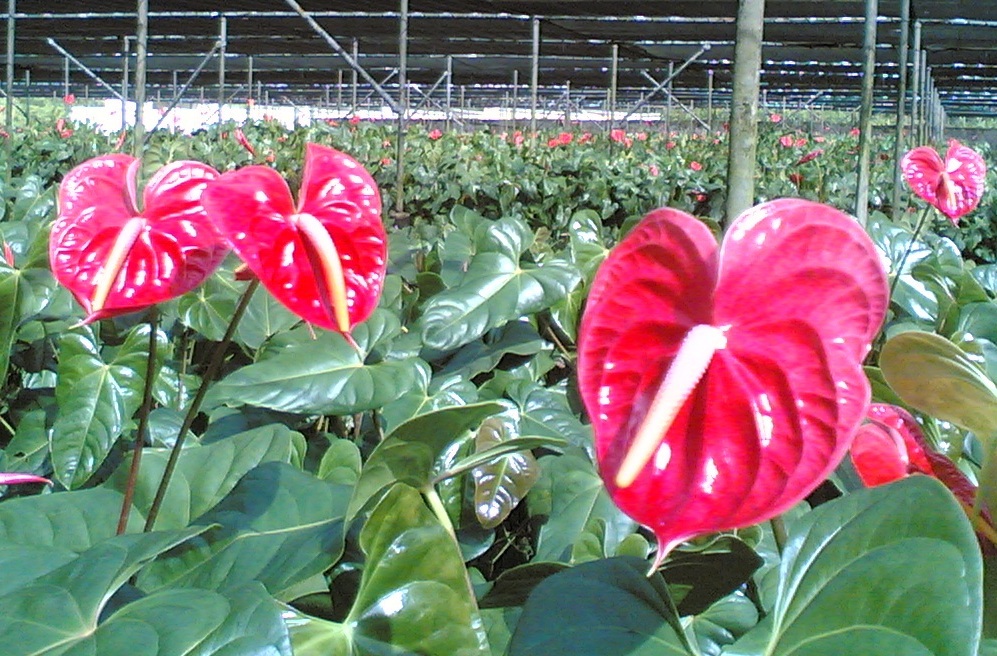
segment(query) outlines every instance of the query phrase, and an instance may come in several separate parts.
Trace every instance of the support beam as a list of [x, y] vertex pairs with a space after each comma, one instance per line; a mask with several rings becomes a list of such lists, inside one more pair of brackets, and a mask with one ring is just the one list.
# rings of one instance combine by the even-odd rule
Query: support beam
[[[351, 80], [351, 113], [356, 112], [358, 105], [358, 68], [351, 68], [352, 73]], [[359, 62], [359, 44], [358, 39], [354, 38], [352, 41], [352, 57], [355, 62]]]
[[[153, 132], [160, 127], [170, 113], [180, 101], [185, 93], [197, 78], [202, 71], [213, 58], [220, 48], [220, 44], [217, 40], [211, 50], [206, 54], [187, 80], [179, 90], [174, 90], [174, 96], [170, 104], [162, 114], [153, 129]], [[176, 88], [176, 71], [174, 71], [174, 88]], [[201, 89], [203, 103], [203, 86]]]
[[905, 134], [907, 79], [909, 55], [910, 10], [911, 0], [900, 0], [900, 32], [898, 56], [898, 69], [899, 75], [897, 91], [896, 123], [894, 157], [894, 174], [892, 204], [892, 218], [895, 222], [900, 219], [904, 211], [901, 205], [901, 201], [903, 186], [903, 179], [901, 161], [907, 150]]
[[512, 96], [511, 102], [512, 106], [512, 112], [511, 131], [515, 132], [517, 128], [518, 97], [519, 85], [519, 73], [518, 69], [513, 69]]
[[611, 131], [615, 126], [615, 116], [617, 105], [618, 82], [619, 44], [614, 43], [611, 48], [610, 85], [607, 106], [608, 104], [608, 130]]
[[69, 96], [71, 92], [70, 87], [70, 71], [71, 63], [68, 58], [63, 58], [63, 94], [64, 98]]
[[920, 119], [919, 106], [919, 100], [921, 89], [922, 70], [920, 52], [921, 54], [922, 25], [921, 21], [914, 21], [913, 41], [911, 53], [912, 76], [911, 91], [911, 122], [910, 137], [917, 146], [921, 144], [918, 129]]
[[918, 143], [925, 144], [928, 139], [926, 128], [927, 122], [926, 109], [927, 111], [927, 93], [929, 84], [930, 74], [927, 64], [927, 53], [926, 49], [922, 48], [919, 54], [921, 75], [920, 86], [918, 94]]
[[[710, 125], [706, 122], [699, 118], [691, 108], [687, 106], [675, 97], [667, 87], [664, 90], [669, 100], [669, 107], [673, 103], [681, 109], [700, 125], [708, 130], [710, 129]], [[646, 71], [641, 71], [642, 76], [653, 84], [659, 84], [657, 80]], [[666, 118], [666, 133], [670, 133], [670, 118]]]
[[713, 69], [708, 69], [708, 78], [707, 101], [708, 129], [712, 134], [714, 125], [713, 114], [713, 96], [714, 90], [715, 74]]
[[124, 102], [123, 96], [107, 82], [103, 80], [100, 76], [84, 64], [51, 38], [47, 38], [46, 42], [58, 52], [68, 59], [79, 68], [87, 75], [105, 89], [115, 98]]
[[[351, 56], [328, 32], [317, 23], [310, 13], [305, 11], [296, 0], [285, 0], [309, 25], [318, 35], [322, 37], [333, 50], [343, 58], [346, 63], [368, 83], [372, 85], [377, 93], [394, 112], [399, 113], [400, 109], [398, 105], [386, 90], [381, 87], [367, 71], [360, 66], [355, 56]], [[358, 46], [354, 39], [354, 53]]]
[[396, 165], [395, 204], [395, 219], [400, 219], [404, 212], [404, 178], [405, 140], [407, 125], [408, 100], [407, 77], [408, 21], [408, 10], [409, 4], [408, 0], [399, 0], [400, 8], [398, 41], [399, 59], [399, 81], [398, 104]]
[[733, 90], [730, 119], [730, 139], [727, 182], [728, 190], [725, 211], [727, 224], [754, 204], [754, 175], [756, 167], [757, 137], [757, 119], [765, 4], [764, 0], [740, 0], [737, 18], [735, 51], [733, 69]]
[[452, 117], [452, 101], [453, 79], [453, 57], [448, 54], [446, 61], [446, 69], [445, 74], [446, 78], [445, 97], [445, 126], [448, 131], [451, 127]]
[[866, 0], [866, 7], [863, 44], [864, 54], [860, 119], [859, 155], [855, 215], [862, 225], [867, 224], [870, 178], [871, 171], [872, 117], [876, 58], [875, 54], [877, 34], [878, 0]]
[[540, 29], [540, 18], [535, 16], [531, 19], [532, 25], [532, 45], [531, 68], [531, 89], [530, 112], [530, 127], [531, 135], [535, 135], [537, 131], [538, 86], [539, 76], [539, 63], [540, 41], [541, 36]]
[[249, 98], [253, 98], [254, 80], [254, 59], [252, 55], [247, 56], [247, 89]]
[[219, 45], [218, 54], [218, 121], [219, 128], [222, 124], [224, 119], [223, 110], [226, 99], [225, 93], [226, 71], [227, 27], [227, 19], [224, 15], [219, 18], [219, 34], [218, 41]]
[[665, 115], [665, 125], [666, 133], [670, 134], [672, 130], [671, 119], [673, 97], [672, 90], [672, 82], [674, 78], [674, 62], [668, 62], [668, 81], [663, 90], [666, 96]]
[[[8, 0], [7, 5], [8, 11], [6, 25], [6, 64], [5, 93], [7, 101], [5, 105], [5, 128], [8, 133], [12, 133], [13, 129], [14, 89], [15, 63], [16, 0]], [[12, 141], [9, 137], [6, 141], [8, 151], [12, 146]], [[8, 152], [7, 162], [11, 161]]]
[[146, 98], [147, 58], [148, 34], [148, 0], [137, 0], [136, 50], [135, 91], [134, 95], [136, 106], [135, 125], [133, 137], [133, 156], [141, 158], [144, 141], [144, 106]]

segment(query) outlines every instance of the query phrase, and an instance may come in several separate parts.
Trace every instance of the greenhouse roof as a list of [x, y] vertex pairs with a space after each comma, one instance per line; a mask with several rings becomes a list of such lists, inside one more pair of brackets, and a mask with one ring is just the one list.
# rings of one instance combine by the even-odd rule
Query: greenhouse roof
[[[647, 0], [625, 3], [596, 0], [550, 2], [519, 0], [409, 0], [408, 80], [425, 88], [440, 79], [450, 57], [455, 85], [509, 85], [516, 70], [521, 85], [529, 84], [534, 16], [541, 22], [539, 85], [604, 91], [608, 86], [612, 44], [619, 46], [619, 85], [634, 92], [647, 91], [666, 76], [669, 63], [677, 66], [699, 54], [674, 82], [678, 89], [706, 89], [709, 70], [714, 72], [716, 89], [730, 88], [737, 0]], [[220, 16], [226, 16], [225, 70], [233, 90], [247, 78], [251, 57], [254, 80], [299, 94], [316, 93], [350, 68], [287, 2], [279, 0], [228, 0], [222, 13], [215, 3], [186, 0], [154, 0], [150, 4], [149, 39], [149, 85], [162, 88], [173, 83], [175, 71], [184, 81], [218, 41]], [[861, 0], [769, 0], [766, 10], [762, 87], [777, 95], [856, 99], [860, 83], [865, 2]], [[135, 0], [82, 0], [71, 5], [75, 11], [52, 12], [53, 3], [41, 0], [17, 1], [15, 62], [20, 81], [28, 69], [32, 83], [62, 88], [65, 60], [60, 47], [112, 84], [121, 83], [123, 37], [135, 34]], [[912, 18], [920, 21], [927, 62], [946, 108], [952, 113], [991, 111], [997, 99], [997, 12], [990, 0], [912, 0]], [[332, 3], [319, 0], [299, 0], [321, 27], [348, 51], [356, 40], [360, 63], [377, 80], [385, 79], [398, 66], [399, 3], [395, 0], [369, 0], [363, 3]], [[897, 86], [900, 0], [879, 1], [877, 95], [886, 104]], [[215, 85], [217, 63], [209, 63], [197, 84]], [[73, 84], [90, 82], [76, 64], [70, 66]], [[617, 15], [624, 6], [629, 15]]]

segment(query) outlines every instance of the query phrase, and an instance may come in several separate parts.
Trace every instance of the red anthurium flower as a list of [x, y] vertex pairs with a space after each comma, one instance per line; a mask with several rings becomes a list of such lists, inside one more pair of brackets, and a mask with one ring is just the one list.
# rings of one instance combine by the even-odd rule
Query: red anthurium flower
[[438, 129], [434, 129], [428, 133], [428, 138], [434, 141], [440, 139], [443, 135], [442, 131]]
[[212, 273], [225, 257], [228, 247], [208, 219], [200, 200], [204, 189], [218, 174], [213, 168], [198, 162], [182, 161], [164, 166], [150, 179], [143, 192], [143, 207], [139, 208], [136, 179], [141, 161], [126, 154], [110, 154], [91, 159], [70, 171], [61, 182], [59, 193], [59, 214], [51, 232], [49, 252], [52, 269], [57, 280], [71, 291], [87, 313], [86, 323], [120, 314], [136, 311], [173, 298], [193, 289]]
[[594, 428], [600, 472], [614, 501], [631, 517], [652, 529], [660, 540], [656, 566], [674, 546], [694, 536], [754, 524], [782, 513], [812, 491], [840, 461], [866, 412], [870, 391], [861, 363], [884, 318], [888, 297], [887, 278], [873, 243], [855, 220], [832, 208], [800, 199], [782, 199], [759, 205], [736, 218], [719, 248], [709, 229], [692, 216], [671, 208], [652, 211], [610, 254], [594, 279], [583, 318], [579, 346], [579, 387]]
[[49, 484], [52, 482], [47, 479], [39, 476], [15, 472], [13, 473], [4, 472], [0, 474], [0, 485], [12, 485], [30, 483], [42, 483]]
[[382, 289], [386, 265], [386, 235], [381, 218], [381, 198], [374, 179], [355, 159], [331, 148], [308, 143], [306, 150], [303, 178], [296, 204], [285, 180], [269, 166], [250, 166], [224, 174], [207, 189], [204, 204], [220, 231], [229, 239], [233, 248], [274, 297], [307, 322], [348, 335], [355, 324], [364, 321], [375, 308]]
[[824, 150], [819, 148], [805, 154], [798, 160], [797, 165], [801, 165], [809, 162], [814, 160], [824, 154]]
[[980, 154], [952, 139], [950, 143], [944, 161], [932, 147], [924, 146], [913, 149], [903, 157], [901, 165], [906, 180], [916, 194], [938, 209], [957, 225], [959, 218], [976, 208], [985, 190], [986, 165]]
[[255, 157], [256, 153], [255, 149], [249, 141], [242, 130], [240, 128], [236, 128], [233, 133], [235, 139], [250, 155]]
[[784, 147], [789, 148], [794, 146], [795, 142], [794, 138], [790, 135], [785, 135], [779, 138], [780, 144]]

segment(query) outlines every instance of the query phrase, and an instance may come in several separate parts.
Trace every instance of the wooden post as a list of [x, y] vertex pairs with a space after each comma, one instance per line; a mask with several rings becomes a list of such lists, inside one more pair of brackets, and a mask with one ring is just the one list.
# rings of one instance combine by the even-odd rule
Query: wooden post
[[124, 131], [127, 127], [127, 107], [129, 83], [130, 49], [130, 38], [126, 35], [123, 39], [123, 46], [122, 51], [123, 55], [122, 74], [121, 109], [122, 114], [121, 121], [121, 127]]
[[754, 204], [754, 176], [756, 167], [758, 103], [765, 6], [765, 0], [740, 0], [737, 18], [737, 30], [733, 71], [733, 93], [730, 117], [730, 140], [727, 177], [728, 193], [725, 210], [727, 224]]
[[395, 208], [396, 218], [400, 218], [404, 209], [404, 173], [405, 134], [407, 127], [408, 98], [407, 81], [407, 54], [408, 36], [409, 4], [408, 0], [400, 0], [399, 31], [398, 38], [399, 60], [399, 89], [398, 102], [399, 106], [397, 126], [396, 177], [396, 189]]
[[899, 221], [904, 209], [900, 207], [903, 185], [903, 179], [901, 165], [901, 161], [907, 149], [906, 144], [905, 134], [907, 79], [907, 72], [909, 56], [910, 0], [901, 0], [900, 33], [898, 59], [898, 66], [899, 76], [897, 94], [895, 141], [894, 158], [894, 175], [892, 205], [892, 217], [894, 221]]
[[148, 0], [137, 0], [136, 51], [135, 94], [136, 112], [133, 139], [133, 156], [141, 157], [145, 138], [144, 115], [144, 106], [146, 98], [148, 27]]
[[223, 122], [223, 109], [225, 102], [225, 85], [226, 67], [225, 60], [227, 44], [227, 20], [225, 16], [219, 18], [219, 44], [218, 91], [218, 124], [220, 127]]
[[530, 126], [531, 134], [536, 134], [537, 130], [538, 83], [539, 73], [540, 29], [540, 19], [534, 16], [531, 21], [532, 25], [532, 45], [531, 68], [531, 91], [530, 114]]
[[860, 119], [859, 155], [855, 215], [861, 224], [865, 225], [868, 218], [868, 207], [870, 176], [870, 158], [872, 138], [871, 132], [875, 70], [876, 26], [878, 14], [878, 0], [866, 0], [866, 6], [863, 47], [864, 51], [863, 80]]

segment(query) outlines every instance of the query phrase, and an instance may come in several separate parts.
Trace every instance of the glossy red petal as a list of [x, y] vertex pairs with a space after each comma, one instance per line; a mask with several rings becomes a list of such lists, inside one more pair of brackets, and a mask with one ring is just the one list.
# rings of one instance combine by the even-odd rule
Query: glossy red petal
[[[195, 162], [175, 162], [164, 167], [149, 181], [144, 194], [145, 207], [140, 211], [135, 207], [134, 192], [138, 161], [128, 155], [117, 154], [94, 158], [69, 172], [60, 186], [59, 213], [50, 238], [50, 259], [56, 279], [69, 289], [88, 313], [87, 322], [137, 310], [171, 299], [196, 287], [219, 265], [228, 248], [207, 218], [200, 201], [204, 188], [218, 175], [211, 167]], [[109, 259], [126, 225], [139, 231], [121, 247], [122, 262], [111, 265]], [[109, 266], [117, 271], [115, 278], [102, 285], [103, 270]]]
[[318, 220], [332, 239], [342, 268], [350, 328], [366, 319], [376, 306], [382, 288], [386, 264], [386, 234], [380, 217], [381, 207], [379, 194], [372, 178], [355, 160], [330, 148], [308, 144], [302, 186], [297, 209], [286, 181], [269, 167], [251, 166], [225, 174], [211, 186], [205, 196], [205, 205], [219, 229], [230, 241], [238, 254], [275, 298], [308, 322], [332, 330], [340, 330], [329, 306], [329, 291], [323, 284], [324, 276], [319, 266], [323, 254], [314, 252], [315, 246], [297, 225], [296, 215], [307, 214]]
[[908, 476], [908, 462], [902, 440], [896, 432], [876, 423], [862, 425], [857, 431], [850, 450], [850, 456], [854, 467], [862, 482], [869, 487], [886, 484]]
[[[817, 204], [793, 200], [764, 204], [735, 221], [719, 253], [711, 234], [694, 218], [671, 209], [652, 213], [611, 253], [595, 278], [583, 321], [579, 345], [579, 381], [581, 394], [594, 425], [600, 470], [611, 494], [623, 510], [655, 531], [664, 550], [694, 535], [758, 523], [790, 508], [820, 483], [841, 459], [866, 409], [869, 391], [860, 363], [883, 319], [887, 298], [886, 276], [872, 242], [849, 216]], [[690, 329], [705, 323], [723, 331], [726, 339], [670, 426], [663, 426], [659, 446], [631, 484], [617, 473], [631, 448]]]

